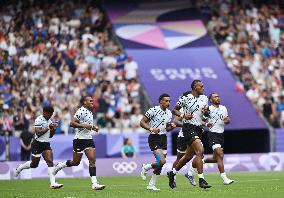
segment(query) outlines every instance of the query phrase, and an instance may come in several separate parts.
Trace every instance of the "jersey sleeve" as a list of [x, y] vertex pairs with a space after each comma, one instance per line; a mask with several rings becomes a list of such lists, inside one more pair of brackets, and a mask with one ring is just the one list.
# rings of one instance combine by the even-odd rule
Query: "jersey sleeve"
[[155, 114], [154, 108], [150, 108], [145, 114], [144, 116], [150, 120], [151, 120], [152, 117], [154, 117], [154, 112]]
[[204, 101], [206, 107], [207, 105], [208, 107], [208, 101], [209, 101], [207, 96], [205, 96], [204, 99], [205, 103]]
[[226, 107], [224, 105], [224, 111], [223, 109], [224, 113], [224, 117], [228, 117], [228, 112]]
[[83, 114], [81, 109], [78, 109], [75, 114], [74, 117], [78, 119], [79, 120], [81, 120], [81, 118]]
[[41, 118], [39, 117], [37, 117], [34, 124], [34, 127], [43, 127], [43, 123]]
[[168, 121], [166, 122], [171, 122], [172, 118], [172, 114], [170, 110], [169, 112]]

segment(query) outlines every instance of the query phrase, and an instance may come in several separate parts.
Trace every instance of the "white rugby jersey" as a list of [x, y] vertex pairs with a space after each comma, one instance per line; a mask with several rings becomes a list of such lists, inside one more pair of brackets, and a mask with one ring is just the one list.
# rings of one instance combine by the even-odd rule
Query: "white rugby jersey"
[[[88, 124], [93, 125], [94, 120], [93, 119], [93, 113], [89, 110], [83, 106], [76, 111], [76, 112], [74, 116], [75, 117], [78, 119], [80, 124]], [[92, 139], [92, 131], [85, 128], [75, 128], [75, 134], [76, 132], [74, 139]]]
[[[171, 122], [172, 116], [171, 110], [167, 109], [164, 111], [159, 107], [161, 106], [155, 106], [151, 108], [145, 113], [145, 117], [146, 117], [150, 120], [149, 122], [149, 126], [152, 128], [159, 128], [160, 130], [159, 135], [166, 134], [166, 124], [169, 122]], [[155, 134], [153, 131], [151, 134]]]
[[183, 123], [188, 123], [197, 126], [201, 126], [203, 122], [203, 120], [202, 122], [203, 116], [202, 109], [208, 105], [208, 100], [207, 96], [203, 95], [201, 95], [198, 97], [193, 96], [191, 93], [188, 94], [180, 97], [179, 101], [177, 103], [179, 106], [183, 108], [184, 114], [191, 113], [192, 113], [193, 117], [189, 120], [183, 119]]
[[209, 108], [210, 112], [208, 120], [210, 122], [214, 125], [213, 126], [209, 128], [210, 133], [211, 132], [222, 133], [224, 132], [224, 124], [225, 126], [223, 119], [228, 116], [227, 108], [225, 106], [221, 105], [220, 104], [218, 108], [214, 107], [216, 106], [210, 105]]
[[[37, 128], [39, 127], [43, 129], [44, 128], [48, 128], [49, 125], [52, 124], [52, 120], [51, 119], [47, 120], [45, 119], [43, 115], [41, 115], [37, 117], [34, 124], [34, 127]], [[38, 137], [36, 133], [35, 134], [35, 140], [39, 141], [40, 142], [49, 142], [50, 140], [50, 130], [49, 130], [41, 136]]]

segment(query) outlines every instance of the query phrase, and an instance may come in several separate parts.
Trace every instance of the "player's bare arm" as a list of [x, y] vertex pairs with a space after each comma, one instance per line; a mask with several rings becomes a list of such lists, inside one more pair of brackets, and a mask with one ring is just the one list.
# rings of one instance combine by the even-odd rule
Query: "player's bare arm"
[[225, 116], [224, 120], [223, 118], [224, 124], [229, 124], [230, 123], [230, 119], [228, 115], [226, 118]]
[[173, 122], [175, 123], [176, 127], [182, 127], [183, 123], [182, 125], [182, 118], [177, 116], [175, 116], [175, 118]]
[[207, 104], [206, 106], [202, 108], [202, 112], [205, 117], [208, 117], [210, 113], [209, 107]]
[[173, 122], [168, 122], [166, 125], [166, 130], [167, 132], [173, 130], [175, 127], [176, 129], [176, 124]]
[[92, 129], [90, 130], [93, 130], [97, 132], [98, 132], [99, 128], [98, 126], [93, 125]]
[[193, 116], [191, 112], [189, 113], [182, 114], [179, 110], [182, 108], [180, 107], [177, 103], [172, 111], [173, 114], [177, 116], [188, 120], [192, 119]]
[[56, 128], [58, 127], [58, 122], [54, 122], [56, 123], [53, 123], [49, 125], [50, 131], [50, 138], [52, 138], [54, 136]]
[[158, 133], [160, 132], [160, 129], [158, 128], [151, 128], [148, 123], [149, 123], [149, 119], [145, 116], [141, 119], [140, 124], [140, 126], [146, 130], [151, 132]]
[[213, 126], [213, 123], [209, 122], [207, 122], [206, 121], [205, 126], [209, 128]]
[[46, 133], [48, 130], [49, 132], [49, 127], [45, 128], [39, 127], [35, 127], [34, 129], [37, 136], [39, 137]]
[[70, 125], [71, 127], [76, 128], [85, 128], [89, 130], [95, 130], [94, 126], [89, 124], [81, 124], [79, 120], [75, 117], [73, 117], [71, 122]]
[[182, 117], [180, 118], [184, 117], [182, 116], [183, 114], [179, 111], [181, 108], [177, 103], [172, 111], [172, 114], [178, 117]]

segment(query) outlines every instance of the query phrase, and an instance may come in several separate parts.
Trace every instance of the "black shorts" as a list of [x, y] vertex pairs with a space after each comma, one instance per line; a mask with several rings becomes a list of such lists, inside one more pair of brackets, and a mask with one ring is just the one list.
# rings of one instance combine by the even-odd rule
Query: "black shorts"
[[31, 145], [31, 149], [32, 155], [36, 157], [40, 157], [40, 156], [42, 153], [43, 152], [46, 150], [51, 150], [50, 143], [48, 142], [42, 142], [35, 140], [34, 139]]
[[186, 141], [185, 143], [185, 138], [183, 137], [178, 137], [177, 140], [177, 152], [181, 153], [185, 153], [187, 146]]
[[92, 139], [74, 139], [73, 142], [73, 151], [78, 153], [82, 153], [86, 148], [95, 148], [95, 145]]
[[209, 132], [208, 131], [207, 135], [209, 146], [212, 147], [212, 146], [217, 144], [221, 145], [221, 148], [223, 148], [224, 142], [224, 137], [223, 133]]
[[152, 151], [159, 149], [166, 150], [167, 150], [167, 136], [165, 134], [161, 135], [157, 134], [150, 134], [148, 138], [148, 143], [151, 150]]
[[201, 140], [202, 132], [202, 128], [201, 126], [197, 126], [190, 124], [184, 123], [182, 129], [185, 140], [186, 145], [191, 145], [194, 140], [199, 139]]

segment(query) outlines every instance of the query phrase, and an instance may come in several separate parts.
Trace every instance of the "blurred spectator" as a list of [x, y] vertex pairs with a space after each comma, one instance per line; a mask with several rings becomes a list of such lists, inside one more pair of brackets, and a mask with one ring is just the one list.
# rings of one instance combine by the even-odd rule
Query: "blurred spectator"
[[125, 79], [127, 80], [136, 79], [137, 77], [138, 67], [137, 63], [133, 60], [133, 57], [129, 56], [128, 57], [128, 58], [126, 62], [124, 67], [125, 71]]
[[18, 108], [15, 113], [13, 117], [14, 132], [14, 136], [19, 137], [20, 135], [23, 131], [27, 131], [28, 129], [28, 120], [25, 118], [24, 113], [23, 113], [21, 108]]
[[[111, 24], [105, 12], [97, 2], [88, 0], [78, 1], [5, 1], [0, 8], [0, 108], [6, 106], [10, 111], [1, 115], [0, 120], [1, 129], [12, 133], [14, 127], [17, 135], [23, 128], [31, 130], [33, 118], [40, 114], [41, 105], [52, 105], [58, 112], [60, 126], [56, 133], [68, 134], [70, 120], [79, 102], [81, 95], [89, 94], [95, 98], [94, 110], [98, 113], [97, 121], [104, 127], [110, 128], [114, 127], [114, 116], [118, 113], [122, 113], [121, 121], [123, 128], [130, 127], [131, 110], [133, 107], [140, 108], [138, 93], [140, 86], [137, 80], [137, 63], [123, 51], [115, 41], [111, 28]], [[12, 121], [10, 113], [15, 112]], [[20, 113], [16, 110], [20, 108], [24, 111]], [[63, 13], [62, 10], [69, 10]]]
[[124, 112], [124, 114], [123, 112], [120, 120], [121, 127], [120, 125], [121, 129], [122, 133], [124, 129], [126, 129], [130, 128], [130, 119], [129, 114], [128, 112]]
[[134, 146], [133, 147], [132, 142], [130, 138], [125, 138], [124, 141], [124, 143], [121, 149], [121, 152], [122, 158], [126, 159], [129, 158], [135, 158], [136, 156], [136, 152]]
[[277, 117], [279, 117], [279, 123], [281, 128], [284, 128], [284, 96], [282, 96], [284, 95], [280, 96], [278, 102], [276, 103]]
[[65, 135], [67, 135], [69, 130], [69, 126], [72, 118], [71, 119], [71, 114], [69, 110], [68, 112], [68, 108], [64, 108], [66, 109], [63, 109], [61, 118], [62, 118], [61, 130], [62, 130]]
[[55, 131], [55, 134], [62, 134], [62, 122], [59, 116], [59, 112], [57, 110], [54, 114], [53, 118], [53, 122], [56, 122], [58, 125]]
[[8, 135], [12, 135], [13, 127], [13, 119], [11, 115], [9, 110], [9, 106], [6, 104], [4, 104], [3, 107], [3, 114], [1, 118], [0, 119], [1, 119], [2, 129], [3, 135], [8, 134]]
[[233, 1], [221, 1], [221, 4], [214, 4], [214, 1], [210, 2], [198, 1], [198, 5], [201, 10], [205, 6], [212, 8], [207, 15], [210, 18], [207, 24], [208, 30], [222, 53], [228, 67], [245, 89], [247, 97], [254, 105], [257, 111], [267, 120], [269, 124], [275, 127], [279, 126], [284, 127], [283, 122], [284, 109], [282, 107], [283, 102], [281, 98], [284, 94], [284, 79], [283, 75], [284, 67], [284, 52], [283, 48], [284, 40], [283, 11], [283, 5], [278, 4], [273, 1], [269, 1], [264, 4], [252, 4], [245, 1], [239, 4]]
[[20, 135], [21, 154], [21, 161], [28, 161], [30, 160], [31, 150], [31, 145], [33, 137], [33, 134], [29, 132], [26, 130], [24, 130]]
[[131, 127], [134, 132], [140, 129], [140, 121], [143, 117], [143, 115], [141, 113], [140, 109], [136, 108], [133, 108], [132, 110], [132, 114], [130, 118], [130, 125]]
[[275, 114], [273, 106], [274, 106], [272, 99], [271, 99], [268, 97], [266, 97], [266, 100], [264, 104], [263, 105], [263, 110], [262, 112], [264, 116], [269, 122], [272, 126], [276, 127], [279, 125], [276, 122], [276, 114]]

